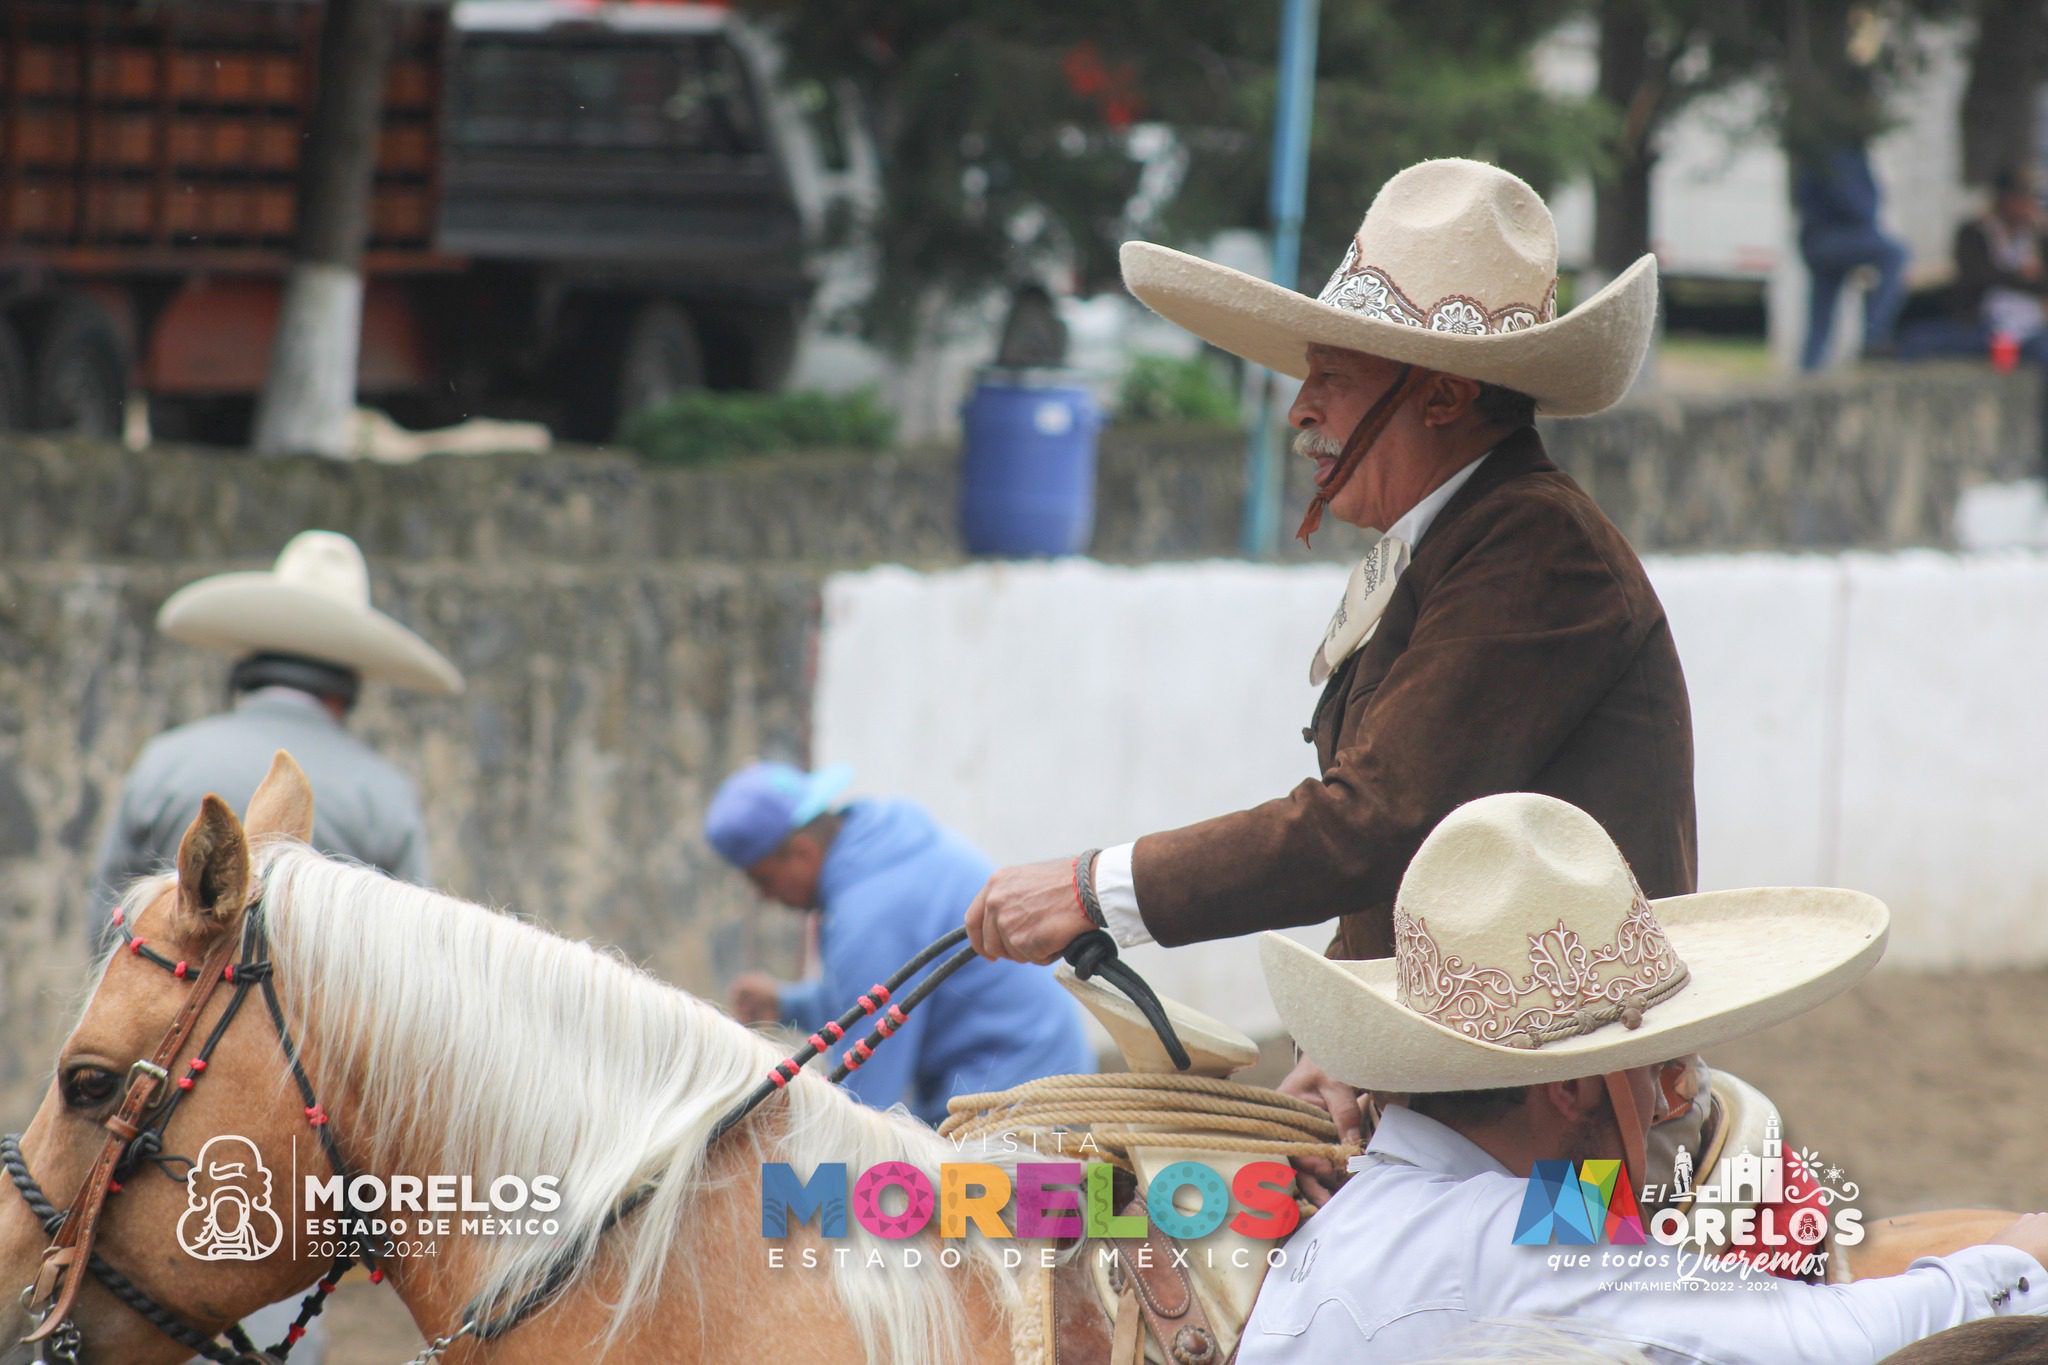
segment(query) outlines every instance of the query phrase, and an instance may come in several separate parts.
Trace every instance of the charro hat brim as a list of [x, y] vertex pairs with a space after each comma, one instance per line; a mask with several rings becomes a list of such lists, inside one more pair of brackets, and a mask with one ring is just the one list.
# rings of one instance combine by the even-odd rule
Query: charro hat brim
[[348, 669], [367, 679], [430, 693], [451, 694], [463, 691], [463, 676], [445, 656], [412, 631], [372, 607], [355, 607], [332, 596], [282, 581], [270, 571], [228, 573], [200, 580], [176, 591], [159, 610], [157, 626], [165, 635], [191, 645], [238, 655], [262, 652], [296, 655]]
[[[1131, 999], [1092, 980], [1079, 977], [1068, 964], [1062, 963], [1055, 968], [1056, 979], [1101, 1023], [1118, 1047], [1129, 1070], [1142, 1073], [1170, 1074], [1179, 1072], [1151, 1020]], [[1162, 997], [1160, 1004], [1190, 1060], [1189, 1075], [1224, 1077], [1257, 1063], [1260, 1053], [1257, 1045], [1235, 1027], [1180, 1002]]]
[[1307, 375], [1306, 348], [1313, 343], [1351, 350], [1507, 387], [1535, 398], [1541, 412], [1558, 416], [1589, 415], [1612, 405], [1624, 395], [1640, 369], [1652, 336], [1658, 296], [1655, 257], [1644, 255], [1597, 294], [1559, 318], [1512, 331], [1478, 335], [1440, 331], [1365, 316], [1228, 267], [1152, 243], [1132, 241], [1121, 248], [1122, 274], [1131, 293], [1162, 317], [1223, 350], [1296, 379]]
[[1635, 1030], [1619, 1020], [1533, 1048], [1507, 1046], [1475, 1039], [1403, 1005], [1396, 998], [1397, 959], [1331, 960], [1278, 933], [1260, 937], [1260, 960], [1276, 1010], [1307, 1058], [1339, 1080], [1362, 1089], [1417, 1093], [1511, 1087], [1565, 1080], [1667, 1061], [1784, 1022], [1839, 994], [1865, 975], [1884, 952], [1889, 915], [1882, 901], [1861, 892], [1822, 888], [1767, 888], [1698, 894], [1651, 902], [1672, 949], [1691, 973], [1684, 986], [1645, 1009]]

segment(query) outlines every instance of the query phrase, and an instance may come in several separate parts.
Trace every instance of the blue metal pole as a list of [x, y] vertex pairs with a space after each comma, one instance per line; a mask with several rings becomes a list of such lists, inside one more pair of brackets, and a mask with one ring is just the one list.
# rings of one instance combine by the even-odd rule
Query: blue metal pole
[[[1296, 288], [1312, 119], [1320, 0], [1284, 0], [1276, 106], [1276, 125], [1269, 202], [1272, 225], [1272, 280], [1288, 288]], [[1281, 466], [1275, 449], [1274, 376], [1261, 371], [1248, 441], [1245, 503], [1241, 534], [1241, 550], [1248, 559], [1270, 556], [1278, 543]]]

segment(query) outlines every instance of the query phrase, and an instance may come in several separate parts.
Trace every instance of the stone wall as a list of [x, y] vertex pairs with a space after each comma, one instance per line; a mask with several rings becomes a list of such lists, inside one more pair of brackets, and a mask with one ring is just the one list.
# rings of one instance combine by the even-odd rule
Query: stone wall
[[[224, 662], [157, 638], [149, 624], [174, 587], [210, 571], [267, 562], [290, 533], [311, 525], [349, 531], [373, 555], [378, 599], [446, 649], [472, 681], [460, 700], [423, 700], [371, 689], [356, 724], [418, 778], [438, 883], [458, 895], [509, 905], [622, 950], [678, 984], [708, 994], [746, 964], [795, 965], [796, 920], [758, 909], [744, 883], [714, 862], [696, 833], [715, 779], [749, 757], [807, 753], [821, 586], [831, 568], [882, 561], [956, 562], [957, 461], [947, 452], [797, 457], [699, 470], [650, 469], [623, 455], [592, 451], [370, 467], [203, 452], [129, 453], [20, 438], [0, 444], [0, 1038], [0, 1131], [25, 1119], [77, 999], [90, 854], [124, 773], [147, 737], [219, 706]], [[1553, 448], [1643, 549], [1944, 544], [1957, 489], [2030, 471], [2038, 460], [2035, 377], [1932, 365], [1825, 380], [1727, 400], [1650, 401], [1551, 430]], [[1236, 545], [1243, 440], [1235, 431], [1114, 430], [1104, 439], [1097, 554], [1126, 561], [1230, 554]], [[1356, 554], [1357, 536], [1319, 536], [1315, 558]], [[1288, 511], [1307, 497], [1298, 466]]]
[[[803, 572], [694, 563], [670, 566], [415, 566], [377, 573], [376, 598], [445, 648], [470, 679], [467, 695], [446, 700], [368, 688], [355, 727], [421, 784], [435, 882], [457, 895], [516, 908], [570, 934], [612, 944], [667, 979], [707, 994], [745, 966], [796, 963], [797, 917], [760, 909], [745, 882], [716, 862], [697, 831], [716, 777], [762, 752], [800, 757], [806, 747], [819, 583]], [[0, 1132], [27, 1121], [85, 975], [87, 891], [93, 849], [128, 765], [151, 735], [219, 707], [225, 661], [160, 638], [149, 626], [163, 597], [209, 564], [161, 567], [57, 563], [0, 567], [0, 1039]]]
[[[21, 439], [0, 446], [0, 557], [7, 561], [267, 559], [290, 528], [319, 525], [353, 534], [375, 558], [488, 562], [537, 556], [556, 563], [690, 559], [836, 564], [957, 559], [958, 460], [953, 450], [932, 448], [880, 455], [804, 455], [694, 469], [650, 468], [627, 454], [596, 451], [490, 457], [440, 457], [409, 466], [349, 465], [315, 459], [261, 460], [221, 452], [155, 451], [145, 455]], [[2039, 377], [2031, 368], [2006, 376], [1961, 363], [1865, 370], [1730, 396], [1639, 399], [1593, 419], [1544, 423], [1553, 453], [1643, 550], [1881, 547], [1950, 542], [1949, 514], [1962, 487], [2032, 472], [2039, 466]], [[1237, 553], [1244, 437], [1231, 429], [1110, 429], [1102, 439], [1095, 556], [1123, 562]], [[1289, 459], [1288, 524], [1308, 497], [1307, 463]], [[1355, 539], [1331, 535], [1314, 558], [1355, 555]], [[1282, 561], [1310, 556], [1289, 544]]]
[[2038, 475], [2041, 471], [2041, 375], [2032, 368], [2002, 376], [1976, 364], [1895, 366], [1785, 382], [1761, 392], [1635, 401], [1589, 420], [1550, 423], [1546, 433], [1554, 458], [1578, 480], [1641, 550], [1822, 549], [1954, 545], [1952, 517], [1961, 492], [1972, 485]]

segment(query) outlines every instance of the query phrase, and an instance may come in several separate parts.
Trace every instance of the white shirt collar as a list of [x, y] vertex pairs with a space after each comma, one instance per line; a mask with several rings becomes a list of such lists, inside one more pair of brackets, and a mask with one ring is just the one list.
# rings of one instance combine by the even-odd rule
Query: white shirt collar
[[1487, 1173], [1513, 1175], [1501, 1162], [1454, 1129], [1400, 1105], [1389, 1105], [1383, 1110], [1364, 1156], [1353, 1161], [1368, 1164], [1376, 1157], [1389, 1158], [1462, 1181]]
[[1412, 547], [1417, 545], [1439, 513], [1490, 454], [1490, 450], [1453, 474], [1395, 521], [1384, 534], [1401, 540]]
[[337, 728], [341, 724], [320, 698], [298, 689], [281, 685], [268, 685], [248, 691], [236, 702], [236, 710], [252, 707], [277, 713], [285, 712], [302, 713], [307, 718], [319, 720]]

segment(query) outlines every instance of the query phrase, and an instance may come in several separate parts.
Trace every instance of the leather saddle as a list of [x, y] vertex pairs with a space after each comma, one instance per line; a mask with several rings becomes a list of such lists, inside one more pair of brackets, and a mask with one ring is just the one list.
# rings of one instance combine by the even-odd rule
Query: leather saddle
[[[1243, 1312], [1222, 1306], [1213, 1287], [1199, 1282], [1192, 1268], [1199, 1253], [1149, 1226], [1146, 1237], [1087, 1242], [1071, 1248], [1054, 1270], [1037, 1270], [1025, 1288], [1027, 1315], [1035, 1319], [1021, 1340], [1016, 1365], [1225, 1365], [1234, 1358], [1238, 1337], [1266, 1267], [1263, 1257], [1229, 1273], [1243, 1278]], [[1139, 1212], [1141, 1201], [1133, 1200], [1124, 1212]]]
[[[1266, 1270], [1265, 1243], [1246, 1243], [1246, 1254], [1233, 1256], [1235, 1234], [1225, 1230], [1194, 1244], [1178, 1243], [1147, 1221], [1144, 1237], [1091, 1240], [1068, 1246], [1055, 1269], [1030, 1271], [1022, 1285], [1027, 1307], [1016, 1358], [1019, 1365], [1224, 1365], [1234, 1357], [1236, 1344]], [[1132, 1071], [1174, 1071], [1148, 1021], [1120, 997], [1062, 970], [1058, 976], [1108, 1030]], [[1224, 1077], [1258, 1060], [1258, 1048], [1238, 1030], [1174, 1001], [1161, 1002], [1191, 1058], [1190, 1074]], [[1133, 1149], [1138, 1175], [1119, 1171], [1114, 1202], [1127, 1215], [1144, 1212], [1140, 1181], [1170, 1161], [1219, 1158], [1222, 1154], [1165, 1149]]]

